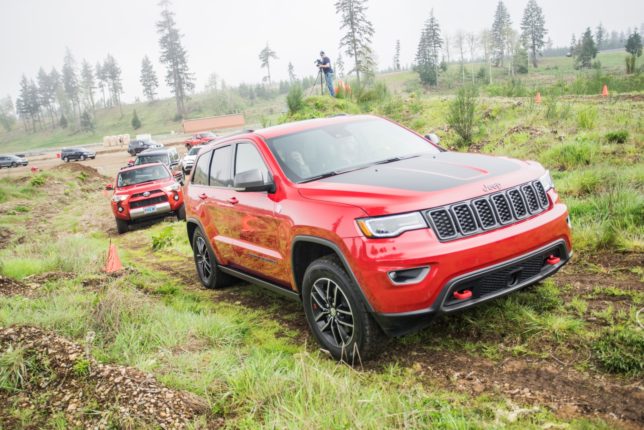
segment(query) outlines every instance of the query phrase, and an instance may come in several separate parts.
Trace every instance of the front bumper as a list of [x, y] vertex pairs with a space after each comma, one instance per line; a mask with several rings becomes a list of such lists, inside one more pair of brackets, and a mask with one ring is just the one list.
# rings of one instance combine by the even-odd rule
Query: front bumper
[[[428, 326], [435, 315], [441, 313], [452, 313], [464, 310], [485, 302], [501, 297], [536, 283], [554, 274], [569, 261], [573, 251], [569, 251], [564, 240], [558, 240], [552, 243], [533, 251], [513, 259], [458, 276], [450, 281], [444, 286], [435, 302], [431, 307], [415, 311], [396, 313], [374, 313], [373, 315], [385, 333], [391, 336], [399, 336]], [[465, 299], [454, 299], [454, 292], [469, 291], [471, 296]], [[548, 262], [549, 256], [554, 256], [559, 260], [554, 263]]]

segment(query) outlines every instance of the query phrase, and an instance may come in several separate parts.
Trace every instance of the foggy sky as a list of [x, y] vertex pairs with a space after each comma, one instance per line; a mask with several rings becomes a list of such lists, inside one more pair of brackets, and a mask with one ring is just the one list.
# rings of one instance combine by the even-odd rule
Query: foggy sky
[[[18, 84], [22, 74], [35, 78], [40, 65], [48, 72], [54, 65], [60, 73], [66, 46], [70, 48], [78, 64], [85, 58], [93, 65], [111, 52], [123, 70], [124, 101], [132, 101], [137, 97], [143, 99], [139, 82], [141, 58], [148, 54], [161, 81], [160, 96], [170, 95], [163, 77], [165, 71], [158, 62], [159, 52], [155, 23], [159, 18], [158, 0], [0, 0], [0, 96], [10, 94], [14, 100], [18, 92]], [[271, 64], [273, 80], [287, 79], [287, 64], [291, 60], [299, 77], [316, 73], [313, 63], [320, 49], [324, 49], [334, 62], [338, 54], [339, 18], [335, 13], [334, 0], [174, 0], [173, 8], [188, 54], [189, 65], [196, 78], [197, 92], [202, 90], [210, 73], [215, 72], [229, 84], [260, 82], [265, 73], [259, 66], [258, 54], [267, 42], [280, 58]], [[401, 40], [401, 63], [412, 63], [423, 23], [433, 8], [444, 33], [452, 34], [459, 30], [476, 32], [491, 26], [497, 0], [466, 1], [462, 0], [370, 0], [367, 14], [376, 29], [373, 44], [380, 69], [391, 66], [396, 38]], [[600, 21], [610, 31], [638, 27], [644, 19], [644, 0], [537, 0], [545, 15], [547, 28], [555, 46], [568, 44], [572, 33], [580, 34], [587, 26], [595, 27]], [[517, 30], [527, 0], [506, 0], [514, 26]]]

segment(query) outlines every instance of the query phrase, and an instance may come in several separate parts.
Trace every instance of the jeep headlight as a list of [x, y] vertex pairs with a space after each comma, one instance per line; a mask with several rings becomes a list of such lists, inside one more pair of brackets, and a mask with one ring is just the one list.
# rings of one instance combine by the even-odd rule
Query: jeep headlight
[[398, 236], [406, 231], [427, 228], [427, 224], [422, 215], [418, 212], [390, 216], [367, 218], [358, 219], [357, 224], [364, 235], [370, 238], [385, 238]]
[[127, 195], [115, 195], [112, 197], [112, 201], [115, 202], [121, 202], [126, 200], [127, 199]]
[[545, 174], [540, 177], [539, 180], [543, 187], [546, 192], [551, 189], [554, 188], [554, 184], [551, 176], [549, 170], [546, 170]]
[[163, 190], [167, 192], [178, 191], [181, 187], [179, 183], [175, 183], [171, 185], [164, 187]]

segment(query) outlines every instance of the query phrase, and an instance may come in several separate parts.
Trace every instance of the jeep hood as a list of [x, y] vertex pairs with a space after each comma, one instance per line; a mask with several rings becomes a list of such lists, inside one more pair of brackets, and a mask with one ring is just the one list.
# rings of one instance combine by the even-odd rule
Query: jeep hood
[[360, 207], [370, 216], [376, 216], [431, 208], [495, 192], [536, 179], [546, 171], [537, 162], [528, 162], [508, 158], [466, 153], [443, 152], [438, 154], [428, 154], [417, 157], [370, 167], [303, 184], [298, 185], [300, 193], [305, 198], [344, 204]]

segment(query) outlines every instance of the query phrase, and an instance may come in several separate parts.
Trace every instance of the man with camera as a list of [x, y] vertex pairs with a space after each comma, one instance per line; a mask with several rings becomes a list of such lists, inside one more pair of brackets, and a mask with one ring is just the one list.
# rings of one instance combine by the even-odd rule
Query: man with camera
[[320, 51], [321, 60], [316, 60], [316, 64], [320, 71], [324, 73], [324, 75], [328, 88], [329, 92], [332, 97], [335, 97], [335, 94], [333, 80], [333, 71], [329, 57], [325, 55], [324, 51]]

